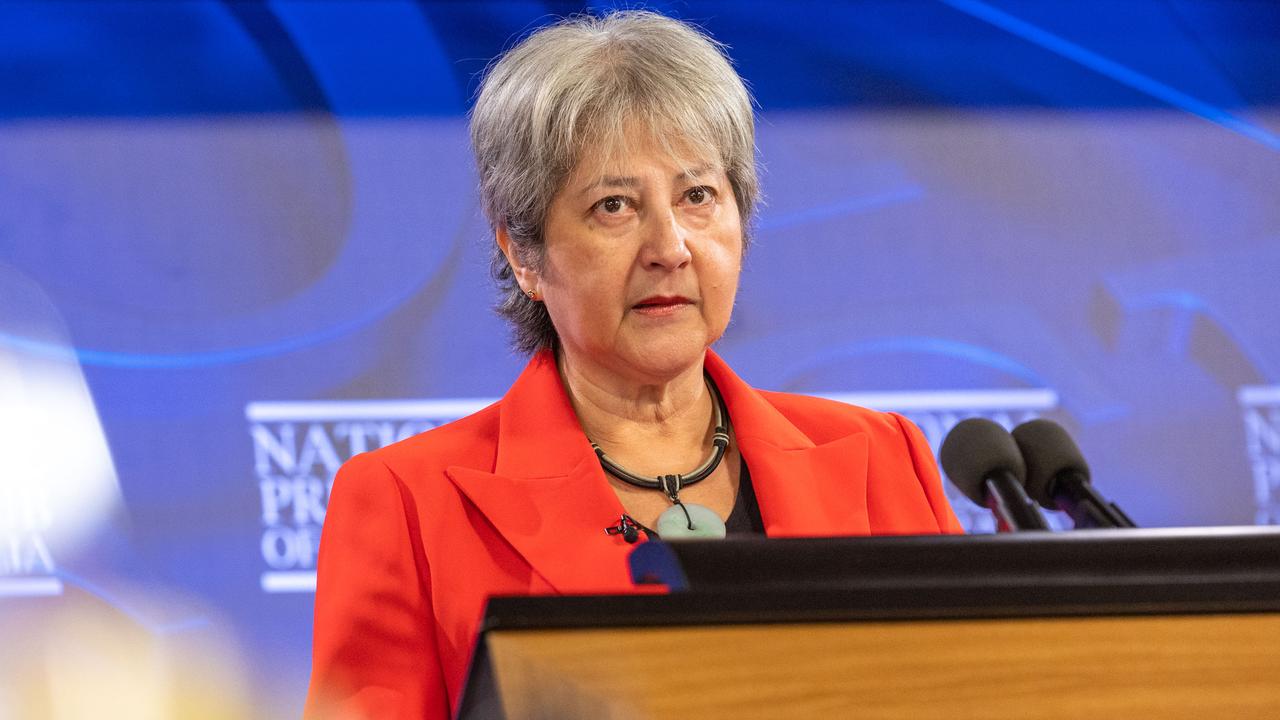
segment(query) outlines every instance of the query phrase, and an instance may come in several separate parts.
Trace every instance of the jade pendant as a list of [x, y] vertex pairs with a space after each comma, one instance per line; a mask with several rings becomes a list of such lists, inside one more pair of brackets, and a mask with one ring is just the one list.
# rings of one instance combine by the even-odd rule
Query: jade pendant
[[[678, 505], [665, 510], [658, 518], [655, 529], [664, 541], [674, 539], [703, 539], [722, 538], [726, 536], [726, 528], [724, 523], [714, 511], [702, 505], [690, 503], [683, 503], [684, 510]], [[693, 526], [690, 530], [690, 519]], [[685, 511], [689, 511], [687, 517]]]

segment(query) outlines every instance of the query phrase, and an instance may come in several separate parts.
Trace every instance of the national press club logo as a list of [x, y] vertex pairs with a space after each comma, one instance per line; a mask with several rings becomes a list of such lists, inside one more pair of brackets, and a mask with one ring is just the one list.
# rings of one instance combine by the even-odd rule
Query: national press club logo
[[[493, 399], [462, 399], [456, 400], [380, 401], [253, 402], [245, 407], [253, 448], [253, 464], [261, 504], [260, 587], [266, 593], [312, 592], [315, 586], [315, 562], [328, 498], [335, 474], [342, 463], [356, 454], [379, 448], [470, 414], [492, 403]], [[828, 394], [824, 397], [853, 404], [901, 413], [921, 427], [935, 454], [948, 431], [963, 418], [984, 417], [1010, 428], [1057, 408], [1057, 393], [1042, 389], [1017, 390]], [[988, 511], [971, 503], [948, 484], [947, 493], [964, 527], [971, 532], [994, 532], [994, 521]]]
[[469, 399], [463, 400], [391, 401], [254, 402], [245, 407], [253, 444], [254, 469], [260, 494], [262, 531], [260, 541], [261, 589], [269, 593], [314, 591], [316, 557], [325, 511], [335, 475], [341, 464], [355, 455], [390, 444], [474, 412], [489, 404], [494, 400]]
[[1246, 450], [1251, 466], [1254, 480], [1256, 508], [1255, 523], [1259, 525], [1280, 524], [1280, 386], [1253, 386], [1239, 388], [1238, 399], [1243, 416]]

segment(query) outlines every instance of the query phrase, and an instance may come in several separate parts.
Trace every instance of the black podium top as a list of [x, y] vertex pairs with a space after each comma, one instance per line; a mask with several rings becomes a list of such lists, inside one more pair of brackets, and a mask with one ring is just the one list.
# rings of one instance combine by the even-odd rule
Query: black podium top
[[493, 597], [487, 606], [458, 717], [492, 717], [493, 678], [485, 650], [484, 633], [509, 630], [696, 625], [1073, 616], [1280, 612], [1280, 528], [1240, 527], [1234, 528], [1093, 530], [976, 536], [918, 536], [794, 539], [753, 538], [640, 544], [633, 555], [633, 567], [685, 590], [657, 595]]

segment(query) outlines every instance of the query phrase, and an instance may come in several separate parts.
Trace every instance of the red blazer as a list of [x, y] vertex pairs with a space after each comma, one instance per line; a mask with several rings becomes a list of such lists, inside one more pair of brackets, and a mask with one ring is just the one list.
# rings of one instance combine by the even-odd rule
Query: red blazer
[[[635, 592], [625, 562], [632, 546], [604, 532], [624, 511], [578, 423], [550, 352], [537, 354], [501, 401], [471, 416], [350, 460], [339, 472], [332, 489], [319, 552], [311, 681], [306, 715], [350, 714], [374, 718], [446, 718], [458, 700], [485, 599], [494, 594], [574, 594]], [[766, 533], [772, 537], [961, 532], [944, 494], [933, 458], [921, 431], [902, 417], [820, 399], [755, 390], [738, 378], [718, 356], [708, 351], [706, 367], [723, 396], [756, 493]]]

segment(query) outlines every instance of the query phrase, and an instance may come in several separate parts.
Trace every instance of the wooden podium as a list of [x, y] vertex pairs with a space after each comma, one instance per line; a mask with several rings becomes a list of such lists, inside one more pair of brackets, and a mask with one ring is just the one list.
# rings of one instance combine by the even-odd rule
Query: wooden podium
[[488, 606], [459, 713], [459, 718], [947, 718], [1280, 718], [1280, 528], [1219, 528], [1192, 530], [1109, 530], [988, 536], [746, 540], [638, 545], [632, 570], [676, 588], [668, 595], [493, 598]]

